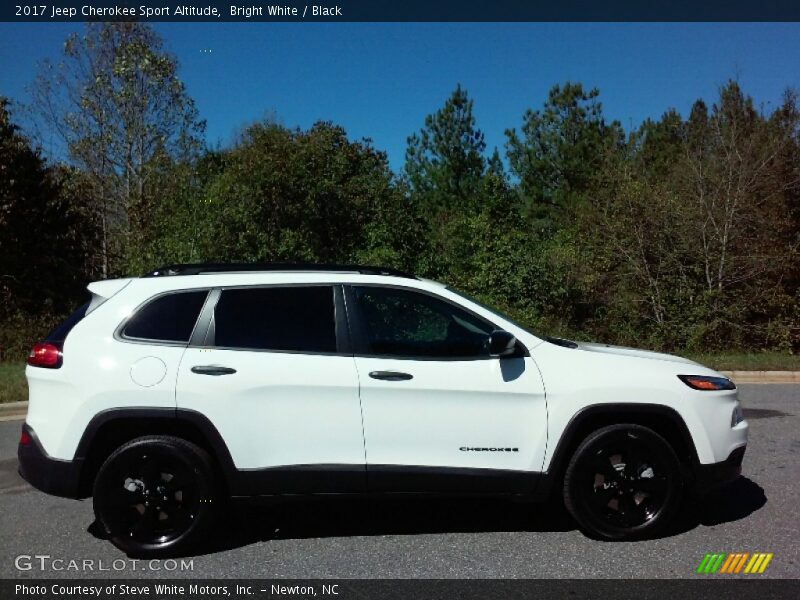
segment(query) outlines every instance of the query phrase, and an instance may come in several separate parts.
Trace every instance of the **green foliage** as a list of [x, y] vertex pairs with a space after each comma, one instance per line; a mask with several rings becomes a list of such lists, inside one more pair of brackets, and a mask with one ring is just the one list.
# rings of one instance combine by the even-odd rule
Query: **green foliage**
[[[74, 175], [70, 170], [49, 167], [12, 122], [6, 100], [0, 97], [0, 321], [5, 324], [0, 329], [12, 329], [6, 323], [21, 323], [11, 317], [21, 310], [35, 320], [39, 315], [60, 314], [69, 311], [75, 295], [82, 291], [88, 267], [84, 254], [94, 241], [93, 222], [86, 217], [80, 198], [76, 193]], [[8, 330], [0, 342], [0, 347], [16, 346], [6, 336], [17, 335]]]
[[0, 362], [0, 403], [17, 402], [27, 400], [28, 395], [27, 384], [25, 377], [25, 364], [17, 362]]
[[102, 276], [108, 276], [125, 270], [126, 261], [140, 256], [139, 241], [171, 173], [171, 163], [191, 161], [200, 149], [204, 125], [177, 74], [177, 60], [165, 51], [160, 37], [146, 24], [135, 22], [87, 23], [83, 35], [73, 34], [65, 42], [63, 60], [56, 64], [44, 62], [33, 89], [34, 108], [44, 126], [61, 138], [72, 164], [80, 169], [86, 193], [101, 230], [100, 242], [96, 248]]
[[473, 113], [473, 102], [459, 84], [440, 110], [426, 117], [424, 127], [420, 132], [409, 137], [407, 150], [405, 171], [416, 202], [429, 214], [442, 210], [470, 210], [476, 206], [476, 200], [485, 167], [485, 147], [484, 134], [476, 128]]
[[785, 351], [756, 351], [752, 352], [729, 353], [721, 352], [714, 353], [710, 352], [696, 353], [692, 352], [685, 355], [690, 359], [717, 370], [732, 371], [797, 371], [800, 367], [797, 356]]
[[597, 190], [599, 178], [611, 153], [618, 149], [622, 135], [619, 123], [606, 124], [597, 89], [585, 91], [582, 85], [567, 82], [564, 86], [557, 85], [552, 88], [542, 110], [528, 110], [523, 117], [521, 131], [510, 129], [506, 131], [508, 159], [512, 174], [519, 179], [520, 192], [526, 200], [534, 222], [542, 228], [561, 225], [577, 203], [590, 199]]
[[611, 176], [603, 203], [588, 214], [582, 226], [587, 248], [595, 254], [609, 251], [608, 288], [616, 295], [604, 301], [613, 330], [624, 341], [636, 341], [646, 332], [646, 342], [665, 348], [797, 347], [797, 291], [798, 229], [790, 214], [799, 192], [797, 127], [800, 122], [792, 96], [771, 116], [760, 114], [734, 81], [721, 89], [719, 101], [710, 108], [698, 101], [686, 122], [670, 111], [657, 123], [647, 122], [632, 136], [630, 146]]
[[318, 261], [325, 262], [374, 261], [408, 268], [407, 256], [413, 243], [414, 218], [410, 218], [407, 202], [395, 185], [384, 154], [373, 149], [368, 142], [351, 142], [342, 128], [326, 123], [317, 123], [309, 131], [292, 130], [270, 123], [261, 123], [248, 127], [235, 147], [197, 166], [203, 177], [193, 177], [186, 166], [178, 166], [151, 226], [154, 230], [146, 245], [145, 258], [157, 262], [212, 260], [217, 261]]
[[0, 329], [0, 365], [4, 361], [19, 361], [27, 357], [33, 344], [43, 339], [68, 313], [59, 313], [47, 306], [49, 310], [29, 311], [17, 310], [13, 311], [5, 310], [2, 319], [3, 325]]
[[496, 149], [489, 156], [467, 92], [460, 85], [409, 139], [403, 178], [393, 175], [383, 154], [367, 140], [353, 141], [340, 126], [323, 121], [304, 131], [266, 121], [249, 126], [230, 149], [200, 151], [203, 124], [177, 75], [177, 64], [146, 24], [89, 24], [85, 35], [68, 40], [63, 67], [46, 66], [36, 88], [40, 109], [53, 116], [50, 129], [63, 131], [73, 167], [49, 167], [10, 121], [5, 101], [0, 104], [0, 294], [0, 352], [16, 358], [60, 316], [73, 308], [87, 279], [116, 274], [138, 274], [163, 263], [201, 261], [305, 261], [385, 264], [441, 280], [543, 333], [669, 350], [778, 349], [787, 356], [800, 350], [800, 111], [794, 92], [771, 112], [760, 111], [734, 81], [726, 83], [713, 105], [697, 100], [686, 118], [672, 110], [625, 135], [619, 123], [606, 120], [598, 91], [574, 82], [553, 86], [541, 107], [525, 111], [520, 128], [506, 130], [506, 163]]

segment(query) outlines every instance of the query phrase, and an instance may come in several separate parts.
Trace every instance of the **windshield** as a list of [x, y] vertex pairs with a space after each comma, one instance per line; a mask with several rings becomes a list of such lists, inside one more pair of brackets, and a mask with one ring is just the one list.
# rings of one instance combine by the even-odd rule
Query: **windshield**
[[548, 336], [541, 335], [520, 323], [502, 311], [492, 306], [490, 306], [459, 290], [448, 285], [446, 289], [468, 300], [497, 315], [521, 329], [541, 339], [548, 339]]
[[557, 345], [573, 349], [578, 348], [578, 344], [571, 340], [545, 335], [540, 334], [523, 325], [505, 313], [474, 298], [465, 293], [450, 286], [446, 286], [446, 289], [486, 309], [523, 330], [538, 338]]

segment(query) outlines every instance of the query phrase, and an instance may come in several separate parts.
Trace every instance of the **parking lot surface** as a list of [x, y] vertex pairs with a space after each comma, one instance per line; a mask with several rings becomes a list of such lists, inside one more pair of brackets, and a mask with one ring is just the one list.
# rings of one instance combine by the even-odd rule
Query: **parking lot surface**
[[242, 578], [638, 578], [697, 578], [696, 569], [706, 552], [770, 552], [775, 554], [765, 573], [754, 577], [800, 577], [800, 520], [798, 513], [800, 482], [800, 385], [740, 385], [746, 417], [752, 426], [741, 479], [685, 509], [676, 529], [660, 539], [627, 543], [600, 542], [585, 537], [562, 510], [552, 507], [482, 499], [311, 500], [286, 502], [273, 506], [234, 505], [210, 546], [176, 564], [130, 560], [95, 533], [91, 500], [77, 501], [50, 497], [31, 488], [17, 474], [16, 447], [21, 421], [0, 422], [0, 577]]

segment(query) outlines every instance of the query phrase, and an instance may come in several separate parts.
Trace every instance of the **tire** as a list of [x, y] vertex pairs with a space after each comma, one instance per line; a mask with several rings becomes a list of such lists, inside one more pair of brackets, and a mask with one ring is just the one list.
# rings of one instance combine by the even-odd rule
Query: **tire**
[[648, 428], [632, 424], [620, 424], [602, 428], [590, 434], [577, 448], [565, 471], [563, 494], [565, 506], [583, 530], [591, 536], [608, 540], [631, 540], [654, 536], [670, 523], [680, 506], [683, 484], [680, 463], [671, 445], [662, 437]]
[[180, 554], [190, 547], [200, 542], [213, 526], [217, 505], [217, 484], [212, 459], [206, 451], [194, 444], [180, 438], [168, 436], [148, 436], [135, 439], [123, 445], [110, 455], [101, 467], [94, 482], [93, 505], [96, 518], [114, 545], [133, 557], [160, 557]]

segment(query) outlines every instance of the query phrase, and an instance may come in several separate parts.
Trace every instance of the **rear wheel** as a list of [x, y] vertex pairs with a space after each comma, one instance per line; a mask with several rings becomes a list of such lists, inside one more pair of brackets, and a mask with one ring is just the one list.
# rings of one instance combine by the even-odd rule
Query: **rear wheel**
[[132, 440], [119, 448], [101, 466], [94, 484], [93, 501], [95, 516], [115, 545], [132, 556], [158, 556], [179, 553], [201, 540], [211, 527], [215, 511], [216, 487], [213, 465], [209, 454], [196, 445], [179, 438], [168, 436], [149, 436]]
[[593, 432], [576, 450], [566, 470], [564, 482], [564, 499], [567, 509], [584, 530], [597, 537], [614, 540], [650, 537], [667, 525], [679, 507], [683, 484], [679, 460], [668, 442], [652, 430], [634, 424], [621, 424], [606, 427]]

